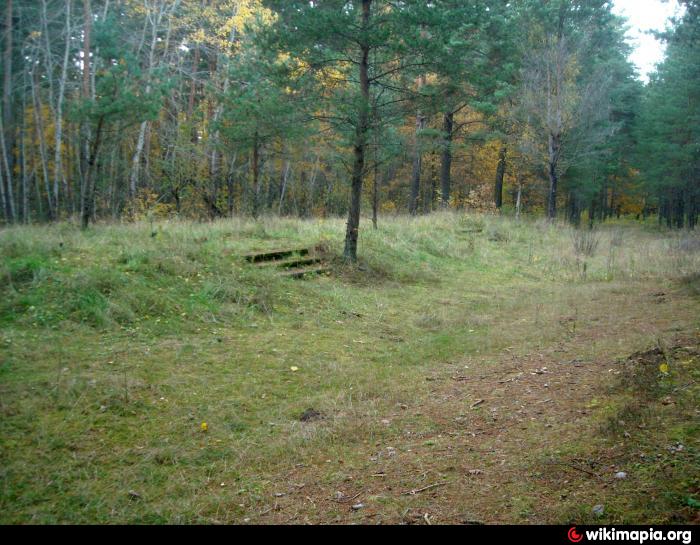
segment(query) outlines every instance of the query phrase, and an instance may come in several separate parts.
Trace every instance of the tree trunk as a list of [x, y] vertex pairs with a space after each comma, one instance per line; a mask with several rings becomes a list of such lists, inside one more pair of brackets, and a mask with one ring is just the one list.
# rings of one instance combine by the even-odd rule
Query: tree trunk
[[83, 11], [85, 22], [83, 48], [83, 71], [82, 90], [83, 98], [87, 98], [90, 97], [90, 68], [89, 70], [91, 47], [92, 17], [91, 0], [83, 0]]
[[[4, 175], [0, 174], [0, 201], [1, 211], [2, 217], [6, 217], [8, 215], [7, 210], [7, 201], [5, 191], [5, 186]], [[4, 152], [3, 154], [3, 164], [4, 162]], [[4, 136], [3, 139], [4, 142]]]
[[198, 140], [198, 135], [192, 120], [194, 111], [197, 88], [197, 81], [196, 79], [199, 68], [200, 59], [201, 55], [199, 42], [195, 46], [194, 60], [193, 61], [192, 77], [190, 85], [187, 114], [187, 122], [192, 123], [191, 132], [191, 141], [196, 144]]
[[549, 135], [548, 171], [549, 181], [550, 182], [548, 200], [548, 218], [551, 222], [555, 220], [557, 211], [556, 206], [558, 179], [557, 168], [560, 146], [558, 135]]
[[614, 179], [611, 180], [610, 202], [608, 210], [608, 216], [612, 218], [612, 215], [616, 213], [617, 201], [616, 189]]
[[230, 161], [230, 165], [228, 170], [227, 183], [227, 203], [228, 215], [231, 219], [234, 215], [234, 180], [237, 155], [235, 152]]
[[285, 164], [280, 193], [280, 197], [278, 211], [278, 215], [282, 215], [283, 205], [288, 183], [289, 175], [291, 167], [291, 163], [288, 159]]
[[441, 171], [440, 175], [441, 181], [441, 207], [446, 209], [449, 205], [451, 186], [452, 149], [454, 123], [454, 112], [449, 112], [444, 114], [443, 121], [443, 128], [444, 142], [441, 157]]
[[49, 175], [47, 147], [46, 142], [43, 117], [43, 108], [39, 94], [37, 89], [38, 85], [34, 67], [31, 72], [31, 88], [33, 104], [35, 132], [39, 145], [40, 156], [48, 209], [50, 221], [56, 219], [55, 207], [52, 197], [51, 184]]
[[[136, 197], [139, 175], [141, 164], [141, 156], [143, 152], [149, 121], [143, 121], [140, 125], [136, 148], [132, 160], [132, 166], [130, 175], [129, 192], [132, 199]], [[151, 87], [151, 78], [155, 63], [155, 52], [158, 41], [158, 29], [164, 15], [164, 6], [160, 5], [157, 13], [148, 14], [147, 19], [152, 23], [152, 33], [148, 59], [146, 94], [150, 93]], [[163, 54], [167, 56], [167, 49]]]
[[[22, 172], [22, 220], [27, 225], [30, 221], [29, 192], [29, 181], [26, 138], [27, 134], [27, 125], [26, 121], [27, 101], [26, 93], [23, 93], [22, 100], [22, 122], [20, 142], [21, 166]], [[26, 86], [26, 71], [25, 71], [24, 82]]]
[[[213, 192], [217, 194], [220, 181], [221, 159], [219, 151], [220, 132], [218, 127], [210, 136], [207, 142], [207, 146], [210, 152], [210, 179], [213, 186]], [[219, 104], [214, 111], [208, 123], [210, 130], [212, 126], [216, 127], [223, 112], [223, 104]], [[229, 87], [229, 80], [227, 68], [224, 67], [225, 76], [223, 86], [223, 96], [227, 94]], [[217, 66], [223, 63], [223, 59], [218, 62], [214, 63], [210, 69], [212, 79]]]
[[258, 217], [260, 205], [260, 194], [261, 190], [259, 166], [260, 158], [259, 159], [260, 152], [257, 132], [254, 139], [252, 154], [252, 163], [253, 183], [254, 193], [252, 214], [254, 218]]
[[[54, 186], [54, 203], [57, 217], [60, 209], [59, 204], [59, 182], [61, 182], [64, 190], [63, 201], [65, 202], [68, 196], [68, 188], [62, 162], [63, 124], [63, 105], [65, 97], [65, 90], [67, 79], [67, 73], [70, 59], [71, 13], [71, 6], [72, 0], [66, 0], [66, 41], [60, 79], [55, 111], [54, 172], [53, 180]], [[64, 207], [67, 212], [67, 205]]]
[[147, 121], [144, 121], [140, 124], [136, 147], [132, 160], [132, 166], [129, 181], [129, 196], [132, 200], [136, 197], [142, 152], [144, 147], [145, 139], [145, 135], [148, 123]]
[[108, 208], [111, 212], [113, 220], [119, 219], [119, 204], [118, 199], [119, 183], [120, 177], [117, 173], [116, 163], [118, 147], [114, 146], [111, 151], [109, 165], [109, 170], [108, 177], [109, 181]]
[[372, 220], [374, 230], [378, 229], [378, 216], [379, 194], [379, 167], [377, 155], [376, 151], [377, 147], [375, 145], [375, 154], [374, 169], [373, 184], [372, 207]]
[[314, 213], [314, 193], [316, 189], [316, 181], [319, 173], [320, 165], [320, 154], [316, 156], [316, 157], [307, 188], [305, 188], [305, 192], [304, 217], [311, 217]]
[[94, 142], [93, 141], [87, 163], [87, 169], [84, 178], [85, 179], [83, 191], [81, 193], [81, 224], [83, 229], [87, 229], [90, 221], [94, 215], [95, 185], [95, 168], [98, 154], [101, 143], [102, 131], [104, 123], [104, 118], [100, 118], [97, 125]]
[[[34, 189], [36, 196], [36, 200], [38, 211], [38, 216], [43, 218], [43, 207], [40, 187], [39, 186], [38, 176], [36, 174], [36, 170], [33, 166], [32, 173], [31, 175], [34, 182]], [[34, 166], [37, 162], [34, 153], [31, 153], [31, 162]], [[31, 149], [33, 150], [33, 146]]]
[[[12, 187], [12, 180], [10, 164], [8, 157], [5, 135], [5, 130], [3, 116], [0, 116], [0, 153], [2, 161], [3, 174], [0, 178], [0, 187], [2, 190], [0, 193], [0, 198], [4, 206], [3, 211], [6, 217], [10, 222], [14, 221], [14, 213], [12, 201], [12, 195], [11, 191]], [[5, 179], [7, 182], [7, 191], [5, 188]]]
[[496, 208], [500, 210], [502, 208], [503, 200], [503, 183], [506, 169], [507, 147], [503, 146], [500, 150], [495, 182], [494, 191], [494, 201]]
[[608, 194], [607, 179], [604, 179], [603, 185], [600, 194], [600, 210], [599, 217], [603, 223], [606, 221], [608, 216]]
[[[425, 128], [426, 122], [426, 118], [421, 111], [418, 111], [416, 118], [416, 129], [414, 141], [414, 154], [409, 206], [409, 214], [416, 215], [418, 211], [418, 201], [420, 193], [422, 162], [422, 152], [420, 138], [420, 134]], [[419, 80], [419, 90], [424, 81], [424, 75]]]
[[14, 221], [16, 217], [14, 203], [12, 174], [14, 170], [13, 152], [14, 146], [14, 119], [12, 105], [12, 94], [13, 72], [12, 64], [13, 42], [13, 0], [6, 0], [5, 27], [5, 43], [3, 59], [4, 69], [3, 103], [3, 154], [6, 165], [6, 181], [5, 196], [6, 214], [10, 221]]
[[[91, 173], [93, 169], [89, 166], [90, 154], [90, 126], [88, 121], [82, 121], [80, 141], [81, 154], [80, 164], [81, 182], [80, 209], [83, 229], [89, 225], [91, 205], [89, 203], [89, 196], [86, 194], [89, 190], [92, 181], [88, 179], [88, 173]], [[92, 25], [91, 0], [83, 0], [83, 15], [84, 19], [83, 48], [82, 86], [81, 91], [83, 100], [89, 100], [92, 98], [91, 89], [90, 62]]]
[[370, 48], [366, 38], [370, 22], [370, 12], [372, 0], [362, 0], [362, 21], [361, 25], [363, 38], [360, 46], [361, 52], [361, 60], [359, 66], [360, 89], [362, 97], [355, 134], [354, 153], [354, 163], [351, 184], [351, 199], [345, 240], [344, 257], [347, 261], [357, 262], [357, 245], [359, 232], [361, 200], [365, 163], [365, 154], [369, 129], [369, 103], [370, 97], [369, 58]]

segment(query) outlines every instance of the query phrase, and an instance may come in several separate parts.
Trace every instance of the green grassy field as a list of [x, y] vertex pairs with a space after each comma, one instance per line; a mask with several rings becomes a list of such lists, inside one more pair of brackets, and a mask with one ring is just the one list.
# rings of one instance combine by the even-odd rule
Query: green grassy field
[[[653, 522], [697, 521], [699, 491], [697, 382], [700, 357], [700, 238], [697, 233], [662, 231], [653, 224], [613, 223], [590, 235], [543, 222], [447, 213], [427, 217], [383, 219], [377, 232], [366, 226], [360, 236], [361, 265], [352, 268], [333, 258], [331, 274], [302, 281], [282, 278], [241, 258], [247, 251], [324, 243], [339, 257], [344, 224], [341, 220], [233, 220], [207, 224], [176, 222], [104, 225], [83, 233], [70, 224], [0, 230], [0, 521], [4, 523], [288, 523]], [[321, 414], [311, 422], [300, 421], [307, 408]], [[594, 505], [605, 505], [601, 516], [591, 514]]]

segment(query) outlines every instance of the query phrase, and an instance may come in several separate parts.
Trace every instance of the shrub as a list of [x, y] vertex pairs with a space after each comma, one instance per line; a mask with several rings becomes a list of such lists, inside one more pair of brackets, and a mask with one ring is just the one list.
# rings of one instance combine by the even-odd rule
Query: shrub
[[597, 250], [600, 240], [599, 234], [593, 229], [577, 229], [572, 232], [572, 240], [574, 251], [577, 255], [582, 256], [593, 257]]

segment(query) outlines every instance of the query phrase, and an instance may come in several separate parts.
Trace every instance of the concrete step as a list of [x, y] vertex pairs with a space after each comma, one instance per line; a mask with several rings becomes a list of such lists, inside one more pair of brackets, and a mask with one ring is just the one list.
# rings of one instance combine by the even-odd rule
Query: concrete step
[[324, 274], [330, 272], [330, 269], [325, 265], [320, 265], [320, 266], [308, 268], [298, 268], [280, 272], [280, 276], [290, 278], [301, 279], [307, 276]]
[[309, 256], [305, 257], [291, 257], [286, 259], [282, 259], [270, 261], [263, 261], [255, 263], [257, 267], [264, 268], [268, 268], [275, 267], [283, 269], [300, 268], [307, 266], [316, 264], [321, 262], [320, 258], [313, 256]]
[[297, 255], [302, 256], [306, 256], [311, 252], [311, 248], [305, 247], [307, 248], [285, 249], [271, 250], [260, 252], [253, 252], [246, 254], [243, 256], [248, 262], [255, 263], [280, 260]]

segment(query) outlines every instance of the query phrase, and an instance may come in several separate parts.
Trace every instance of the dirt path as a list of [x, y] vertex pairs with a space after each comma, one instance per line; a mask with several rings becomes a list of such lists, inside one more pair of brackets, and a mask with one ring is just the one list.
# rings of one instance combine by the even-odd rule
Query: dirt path
[[[426, 395], [385, 418], [387, 423], [404, 427], [400, 442], [371, 444], [364, 466], [328, 473], [314, 465], [293, 468], [283, 477], [289, 485], [284, 494], [262, 508], [254, 523], [410, 523], [429, 524], [452, 523], [541, 523], [562, 522], [562, 504], [580, 507], [569, 512], [573, 519], [591, 511], [591, 506], [634, 485], [633, 480], [615, 480], [621, 453], [607, 452], [598, 439], [600, 424], [599, 410], [606, 405], [611, 385], [618, 381], [622, 365], [608, 354], [611, 345], [631, 353], [641, 337], [653, 345], [654, 335], [660, 333], [672, 343], [698, 346], [697, 331], [692, 331], [693, 311], [680, 294], [650, 290], [633, 297], [622, 295], [615, 315], [584, 315], [578, 318], [578, 329], [545, 349], [523, 355], [505, 351], [487, 365], [488, 357], [462, 365], [442, 366], [426, 380]], [[579, 354], [602, 352], [609, 356], [587, 358]], [[416, 426], [415, 421], [427, 422], [424, 426]]]

